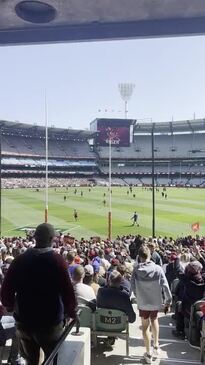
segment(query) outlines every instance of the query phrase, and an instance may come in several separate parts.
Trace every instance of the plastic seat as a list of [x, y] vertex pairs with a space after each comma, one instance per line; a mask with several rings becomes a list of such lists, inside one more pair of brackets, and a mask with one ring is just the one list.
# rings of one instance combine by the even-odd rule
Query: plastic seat
[[81, 327], [87, 327], [91, 329], [92, 329], [93, 321], [93, 317], [92, 319], [93, 313], [93, 312], [91, 308], [85, 305], [78, 305], [79, 314], [80, 326]]
[[205, 320], [203, 317], [202, 322], [201, 338], [200, 341], [200, 359], [201, 363], [203, 363], [204, 365], [205, 359]]
[[202, 332], [202, 327], [203, 314], [201, 310], [201, 307], [204, 303], [205, 305], [205, 298], [196, 302], [191, 306], [191, 310], [189, 323], [188, 338], [190, 345], [197, 347], [200, 347], [200, 344], [202, 341], [203, 336], [205, 342], [205, 331], [203, 335]]
[[93, 329], [92, 333], [94, 340], [94, 345], [97, 346], [97, 337], [109, 336], [110, 337], [117, 337], [122, 338], [126, 340], [126, 356], [129, 356], [129, 324], [127, 315], [123, 312], [118, 310], [101, 308], [97, 308], [96, 312], [93, 315]]

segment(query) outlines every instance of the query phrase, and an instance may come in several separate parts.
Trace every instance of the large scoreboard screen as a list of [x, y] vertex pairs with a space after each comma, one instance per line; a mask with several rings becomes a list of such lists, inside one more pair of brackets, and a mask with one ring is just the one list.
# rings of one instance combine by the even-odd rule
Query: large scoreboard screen
[[111, 139], [111, 141], [112, 145], [128, 147], [130, 144], [130, 126], [131, 122], [130, 120], [122, 119], [96, 119], [93, 123], [94, 123], [91, 128], [97, 132], [98, 132], [96, 142], [101, 146], [108, 146], [109, 144], [109, 139]]

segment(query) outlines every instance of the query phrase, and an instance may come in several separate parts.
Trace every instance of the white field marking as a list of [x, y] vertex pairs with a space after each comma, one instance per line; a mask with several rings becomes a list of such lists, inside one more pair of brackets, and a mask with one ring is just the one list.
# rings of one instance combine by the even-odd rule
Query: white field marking
[[25, 229], [25, 230], [34, 226], [33, 230], [34, 228], [35, 230], [35, 227], [39, 224], [37, 223], [33, 224], [29, 224], [23, 225], [19, 227], [16, 227], [16, 228], [5, 231], [3, 231], [4, 234], [8, 232], [12, 232], [13, 231], [22, 229], [22, 233], [24, 231], [23, 228]]
[[72, 227], [69, 229], [61, 231], [64, 233], [67, 233], [71, 231], [72, 230], [76, 229], [80, 227], [80, 225], [78, 225], [76, 226]]
[[[32, 229], [36, 229], [34, 228], [39, 224], [37, 223], [35, 224], [29, 224], [23, 225], [19, 227], [16, 227], [16, 228], [5, 231], [3, 231], [4, 234], [10, 232], [17, 230], [23, 229], [22, 230], [22, 232], [27, 229], [33, 227], [35, 227]], [[63, 229], [62, 232], [65, 233], [66, 233], [70, 231], [71, 230], [73, 230], [80, 227], [80, 225], [72, 227], [71, 228], [64, 231]]]

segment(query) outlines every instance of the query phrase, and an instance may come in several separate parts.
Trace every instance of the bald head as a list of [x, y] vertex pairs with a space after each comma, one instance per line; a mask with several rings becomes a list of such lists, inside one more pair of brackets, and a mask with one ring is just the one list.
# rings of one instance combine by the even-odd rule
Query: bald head
[[41, 247], [45, 248], [46, 247], [50, 247], [52, 243], [52, 241], [55, 235], [54, 227], [50, 224], [46, 223], [41, 223], [43, 224], [38, 225], [35, 232], [36, 247]]

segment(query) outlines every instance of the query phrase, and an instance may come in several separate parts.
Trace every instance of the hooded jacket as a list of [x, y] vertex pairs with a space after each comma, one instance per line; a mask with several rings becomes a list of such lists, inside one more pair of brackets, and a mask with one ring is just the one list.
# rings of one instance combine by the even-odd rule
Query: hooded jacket
[[156, 310], [160, 310], [163, 304], [162, 293], [163, 292], [165, 299], [165, 304], [171, 304], [172, 298], [168, 283], [163, 270], [160, 266], [155, 264], [154, 262], [150, 261], [151, 262], [146, 262], [135, 265], [133, 271], [131, 281], [131, 289], [134, 293], [137, 298], [138, 309], [151, 311]]

